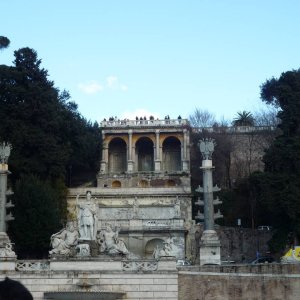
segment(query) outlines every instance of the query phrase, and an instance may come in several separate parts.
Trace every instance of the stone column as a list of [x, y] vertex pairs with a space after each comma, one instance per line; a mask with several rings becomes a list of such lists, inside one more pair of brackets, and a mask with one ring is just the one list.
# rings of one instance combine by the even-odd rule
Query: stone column
[[131, 130], [132, 129], [128, 130], [129, 143], [128, 144], [128, 152], [127, 165], [127, 169], [128, 173], [132, 173], [133, 171], [133, 162], [132, 151], [133, 153], [132, 144], [132, 135], [133, 131]]
[[213, 187], [212, 172], [213, 168], [212, 164], [212, 160], [203, 160], [201, 169], [203, 170], [203, 187], [204, 209], [204, 230], [214, 230], [214, 215], [213, 196]]
[[[6, 209], [13, 206], [11, 202], [7, 203], [7, 195], [11, 194], [7, 189], [7, 177], [9, 173], [8, 166], [7, 162], [10, 155], [11, 146], [10, 144], [2, 143], [0, 146], [0, 264], [2, 259], [15, 259], [16, 257], [15, 253], [12, 249], [12, 245], [8, 236], [6, 232], [6, 222], [14, 219], [11, 213], [7, 215]], [[6, 267], [14, 269], [14, 262]]]
[[0, 232], [6, 232], [6, 197], [7, 185], [8, 165], [3, 163], [1, 163], [0, 166]]
[[160, 172], [161, 170], [161, 159], [160, 142], [160, 130], [158, 129], [155, 131], [156, 135], [155, 152], [155, 172]]
[[188, 155], [187, 151], [188, 139], [188, 133], [187, 129], [184, 129], [183, 132], [183, 138], [182, 153], [183, 151], [182, 160], [182, 171], [187, 171], [189, 170], [188, 163]]
[[105, 133], [106, 132], [102, 131], [102, 158], [100, 164], [100, 174], [104, 174], [108, 173], [108, 168], [107, 170], [108, 162], [108, 145], [105, 141]]
[[203, 187], [198, 186], [197, 192], [203, 193], [203, 200], [199, 199], [196, 203], [196, 205], [204, 206], [204, 215], [198, 212], [198, 218], [200, 219], [204, 217], [204, 231], [201, 238], [200, 247], [200, 265], [211, 264], [216, 264], [221, 265], [220, 242], [216, 232], [214, 229], [214, 219], [222, 217], [220, 213], [216, 214], [214, 212], [214, 205], [222, 204], [218, 199], [214, 200], [213, 193], [220, 190], [217, 186], [213, 187], [212, 171], [214, 168], [212, 165], [212, 154], [214, 150], [215, 145], [214, 140], [210, 139], [206, 139], [204, 140], [200, 140], [199, 145], [200, 150], [203, 157], [201, 170], [203, 170]]
[[101, 163], [100, 168], [100, 172], [101, 174], [105, 174], [108, 173], [108, 147], [107, 145], [103, 145], [102, 152], [102, 159], [100, 165]]

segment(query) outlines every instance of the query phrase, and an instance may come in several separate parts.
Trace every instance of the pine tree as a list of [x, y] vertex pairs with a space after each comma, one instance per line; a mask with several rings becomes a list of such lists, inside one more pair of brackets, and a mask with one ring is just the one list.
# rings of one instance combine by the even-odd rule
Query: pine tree
[[265, 167], [265, 172], [256, 174], [251, 178], [252, 184], [255, 188], [259, 199], [266, 211], [266, 218], [274, 227], [278, 229], [277, 233], [273, 240], [274, 251], [282, 248], [287, 241], [287, 237], [292, 233], [297, 241], [300, 236], [300, 138], [300, 70], [296, 70], [282, 73], [279, 79], [272, 78], [262, 85], [261, 96], [263, 101], [280, 108], [278, 115], [281, 121], [278, 126], [281, 132], [267, 151], [264, 157]]

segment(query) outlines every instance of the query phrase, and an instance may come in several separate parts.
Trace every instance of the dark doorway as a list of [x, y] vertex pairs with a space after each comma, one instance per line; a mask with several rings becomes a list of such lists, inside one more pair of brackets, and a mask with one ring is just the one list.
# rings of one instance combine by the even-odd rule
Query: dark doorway
[[155, 171], [154, 170], [154, 150], [153, 143], [151, 139], [146, 137], [141, 137], [136, 143], [136, 154], [138, 158], [137, 160], [138, 162], [138, 171], [145, 172]]
[[108, 160], [109, 168], [109, 173], [122, 173], [126, 171], [127, 169], [127, 148], [126, 144], [124, 140], [120, 138], [114, 138], [109, 144], [109, 162]]
[[163, 145], [163, 169], [168, 172], [181, 171], [181, 144], [179, 140], [175, 137], [169, 137], [164, 140]]

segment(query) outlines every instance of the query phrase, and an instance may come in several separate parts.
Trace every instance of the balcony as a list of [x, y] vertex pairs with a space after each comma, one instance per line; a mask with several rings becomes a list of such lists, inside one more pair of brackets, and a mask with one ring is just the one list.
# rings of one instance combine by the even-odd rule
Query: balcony
[[189, 123], [187, 119], [173, 119], [153, 120], [144, 119], [134, 120], [130, 120], [126, 119], [122, 120], [117, 119], [117, 120], [104, 121], [100, 122], [100, 127], [105, 128], [115, 127], [119, 128], [134, 127], [181, 127], [184, 125], [189, 125]]

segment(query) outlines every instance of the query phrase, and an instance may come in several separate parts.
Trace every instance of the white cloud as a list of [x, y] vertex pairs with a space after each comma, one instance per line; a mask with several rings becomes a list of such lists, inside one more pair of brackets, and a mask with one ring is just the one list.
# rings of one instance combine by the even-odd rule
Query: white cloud
[[110, 89], [115, 89], [117, 88], [119, 84], [118, 79], [118, 77], [114, 76], [108, 76], [106, 79], [106, 86]]
[[128, 86], [127, 85], [120, 82], [118, 77], [113, 75], [109, 75], [111, 76], [107, 76], [105, 82], [106, 80], [106, 85], [105, 83], [106, 88], [113, 90], [119, 90], [124, 91], [124, 92], [128, 90]]
[[83, 92], [87, 94], [94, 94], [101, 91], [106, 90], [118, 90], [124, 92], [128, 91], [128, 86], [125, 84], [120, 82], [117, 76], [112, 75], [105, 77], [104, 83], [100, 83], [95, 80], [92, 80], [88, 82], [78, 84], [78, 88]]
[[120, 119], [124, 119], [135, 120], [137, 116], [138, 118], [146, 116], [146, 117], [148, 120], [150, 116], [152, 116], [156, 119], [160, 119], [159, 113], [147, 111], [147, 110], [142, 108], [129, 112], [131, 111], [126, 111], [122, 113]]
[[121, 86], [120, 84], [120, 89], [125, 92], [126, 91], [128, 90], [128, 86], [124, 84], [122, 84]]
[[94, 94], [98, 92], [104, 90], [103, 85], [100, 84], [95, 81], [90, 81], [86, 83], [80, 83], [78, 86], [79, 89], [83, 92], [87, 94]]

